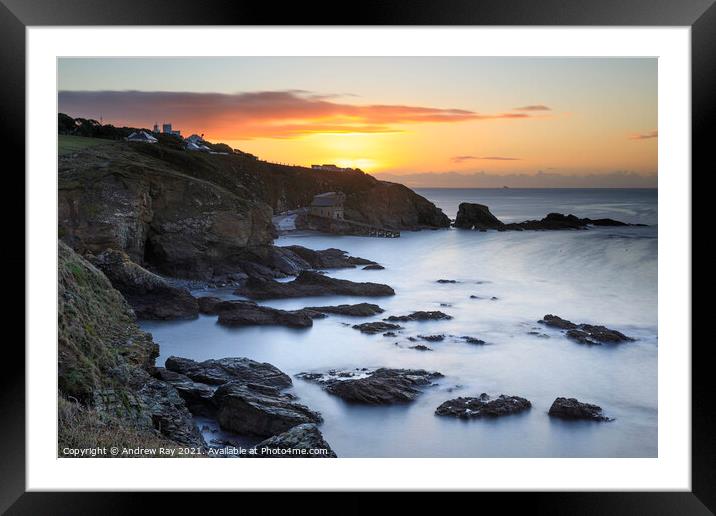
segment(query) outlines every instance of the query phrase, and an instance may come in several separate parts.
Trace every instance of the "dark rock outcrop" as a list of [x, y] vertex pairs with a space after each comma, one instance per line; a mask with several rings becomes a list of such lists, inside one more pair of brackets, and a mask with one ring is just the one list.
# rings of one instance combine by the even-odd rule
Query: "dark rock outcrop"
[[632, 337], [627, 336], [620, 332], [600, 325], [581, 324], [577, 324], [554, 315], [548, 314], [543, 317], [539, 322], [548, 326], [566, 330], [566, 336], [572, 340], [582, 344], [591, 345], [599, 345], [603, 343], [618, 343], [634, 341]]
[[290, 377], [271, 364], [258, 362], [242, 357], [234, 357], [208, 360], [200, 362], [181, 357], [171, 356], [165, 361], [165, 367], [170, 371], [182, 374], [197, 382], [212, 385], [220, 385], [232, 381], [238, 381], [246, 384], [250, 383], [270, 386], [278, 388], [283, 388], [291, 386], [292, 382]]
[[441, 416], [448, 416], [460, 418], [497, 417], [520, 412], [531, 408], [531, 402], [522, 397], [501, 395], [495, 399], [491, 399], [486, 393], [482, 393], [479, 397], [460, 397], [449, 400], [443, 403], [436, 409], [435, 414]]
[[277, 388], [264, 384], [244, 383], [240, 381], [231, 381], [220, 386], [214, 394], [213, 401], [217, 408], [216, 417], [222, 428], [239, 434], [263, 436], [270, 436], [282, 433], [297, 425], [308, 423], [319, 423], [323, 421], [320, 414], [311, 410], [307, 407], [294, 401], [293, 397], [283, 393]]
[[296, 245], [279, 248], [283, 250], [289, 250], [298, 256], [308, 264], [311, 269], [327, 269], [352, 268], [362, 265], [368, 266], [376, 264], [373, 261], [358, 257], [347, 256], [346, 251], [334, 248], [322, 250], [314, 250], [301, 246]]
[[639, 226], [643, 224], [630, 224], [607, 218], [600, 219], [580, 218], [572, 214], [566, 215], [558, 213], [550, 213], [541, 220], [530, 220], [517, 223], [504, 223], [492, 214], [487, 206], [473, 203], [460, 203], [454, 226], [461, 229], [492, 230], [504, 231], [509, 230], [552, 230], [585, 229], [589, 226]]
[[270, 436], [282, 433], [297, 425], [305, 423], [320, 423], [322, 419], [320, 414], [295, 401], [295, 397], [280, 391], [292, 384], [291, 379], [273, 365], [254, 361], [247, 358], [226, 358], [201, 362], [179, 357], [169, 357], [166, 362], [166, 368], [155, 368], [155, 375], [173, 386], [195, 414], [215, 417], [222, 428], [242, 435]]
[[580, 402], [574, 398], [569, 398], [559, 397], [555, 399], [548, 412], [549, 416], [565, 419], [575, 420], [576, 419], [582, 419], [598, 421], [612, 421], [613, 419], [604, 415], [601, 407], [592, 404]]
[[418, 338], [429, 342], [440, 342], [444, 341], [445, 337], [444, 335], [440, 334], [436, 335], [418, 335]]
[[454, 226], [463, 229], [475, 229], [479, 230], [496, 229], [500, 230], [504, 228], [504, 224], [492, 214], [487, 206], [473, 203], [461, 203], [458, 208], [458, 212], [455, 221]]
[[251, 278], [241, 287], [235, 291], [235, 294], [244, 296], [254, 299], [270, 299], [308, 297], [332, 295], [365, 296], [369, 297], [388, 296], [395, 294], [394, 290], [387, 285], [367, 282], [356, 282], [328, 277], [318, 273], [309, 271], [302, 271], [295, 280], [288, 282], [267, 281]]
[[548, 326], [566, 330], [571, 329], [577, 328], [578, 325], [570, 321], [563, 319], [558, 316], [550, 314], [548, 314], [543, 317], [544, 318], [538, 322], [544, 324]]
[[384, 266], [377, 264], [369, 264], [371, 265], [367, 265], [361, 270], [384, 270], [385, 268]]
[[455, 284], [459, 282], [457, 280], [445, 279], [439, 279], [435, 281], [437, 282], [435, 283], [446, 284]]
[[112, 249], [108, 249], [93, 257], [89, 260], [105, 274], [115, 288], [122, 293], [134, 310], [139, 319], [182, 319], [193, 318], [198, 315], [198, 305], [196, 300], [187, 289], [173, 286], [166, 280], [131, 261], [128, 255], [124, 252]]
[[355, 325], [351, 326], [363, 333], [370, 334], [374, 334], [388, 332], [394, 330], [403, 329], [400, 325], [378, 321], [374, 322], [369, 322]]
[[461, 336], [460, 339], [467, 343], [477, 345], [483, 345], [486, 343], [485, 341], [475, 337], [469, 336]]
[[337, 456], [326, 441], [316, 424], [305, 423], [296, 426], [283, 433], [266, 439], [255, 446], [256, 454], [247, 457], [303, 458], [336, 458]]
[[381, 368], [371, 372], [330, 372], [326, 374], [308, 373], [300, 373], [298, 377], [321, 384], [327, 392], [352, 403], [379, 405], [406, 403], [413, 401], [422, 393], [422, 387], [429, 385], [435, 380], [442, 377], [442, 373], [423, 370]]
[[223, 325], [234, 326], [265, 325], [278, 325], [299, 328], [307, 328], [313, 325], [313, 314], [309, 311], [301, 310], [293, 311], [289, 311], [258, 305], [256, 303], [248, 301], [225, 301], [216, 305], [215, 309], [218, 315], [218, 322]]
[[421, 344], [413, 346], [412, 346], [409, 348], [421, 351], [432, 351], [432, 348], [429, 347]]
[[390, 316], [383, 320], [394, 322], [425, 321], [432, 320], [449, 320], [453, 317], [440, 311], [416, 311], [408, 315], [396, 316]]
[[328, 306], [307, 307], [303, 310], [315, 311], [315, 312], [335, 314], [358, 317], [367, 317], [385, 312], [379, 305], [367, 303], [359, 303], [357, 304], [348, 304]]

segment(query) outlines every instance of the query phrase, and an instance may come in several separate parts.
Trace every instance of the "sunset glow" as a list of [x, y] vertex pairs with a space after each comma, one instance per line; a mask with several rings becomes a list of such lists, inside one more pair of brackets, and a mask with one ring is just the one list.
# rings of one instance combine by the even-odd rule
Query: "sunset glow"
[[265, 58], [103, 59], [61, 59], [59, 66], [59, 111], [75, 117], [96, 118], [115, 125], [151, 128], [154, 123], [170, 122], [185, 135], [202, 133], [210, 141], [225, 143], [269, 161], [302, 165], [331, 162], [344, 167], [357, 167], [371, 173], [410, 174], [420, 173], [481, 172], [496, 175], [551, 173], [569, 175], [631, 173], [656, 178], [657, 169], [657, 108], [656, 59], [477, 58]]

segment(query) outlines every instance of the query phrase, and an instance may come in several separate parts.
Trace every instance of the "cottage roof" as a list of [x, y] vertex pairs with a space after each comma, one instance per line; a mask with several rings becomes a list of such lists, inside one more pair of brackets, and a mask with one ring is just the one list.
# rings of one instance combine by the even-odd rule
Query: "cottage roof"
[[343, 194], [334, 192], [328, 192], [314, 196], [313, 200], [311, 204], [312, 207], [331, 207], [343, 204], [344, 197]]

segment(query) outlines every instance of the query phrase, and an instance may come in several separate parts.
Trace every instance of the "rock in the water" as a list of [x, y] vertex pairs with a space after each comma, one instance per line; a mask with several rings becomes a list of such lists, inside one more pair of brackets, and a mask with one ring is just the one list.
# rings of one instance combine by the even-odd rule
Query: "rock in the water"
[[289, 311], [258, 305], [256, 303], [248, 301], [226, 301], [215, 306], [218, 314], [218, 322], [223, 325], [236, 326], [259, 325], [278, 325], [299, 328], [307, 328], [313, 325], [313, 314], [309, 311]]
[[454, 225], [455, 227], [465, 229], [476, 229], [480, 230], [495, 229], [503, 229], [504, 224], [492, 214], [487, 206], [473, 203], [460, 203]]
[[363, 270], [384, 270], [385, 268], [384, 266], [377, 264], [370, 264], [364, 267], [363, 266]]
[[346, 251], [334, 248], [322, 250], [313, 250], [302, 246], [294, 245], [279, 248], [285, 250], [289, 250], [297, 255], [309, 265], [313, 269], [324, 269], [353, 268], [360, 265], [374, 265], [373, 261], [358, 257], [348, 256]]
[[599, 219], [579, 218], [572, 214], [566, 215], [558, 213], [550, 213], [541, 220], [529, 220], [521, 222], [505, 224], [494, 216], [486, 205], [470, 203], [460, 203], [454, 224], [455, 227], [465, 229], [474, 229], [484, 231], [491, 229], [502, 231], [509, 230], [550, 230], [585, 229], [589, 226], [631, 226], [629, 224], [611, 219]]
[[370, 322], [354, 325], [352, 327], [362, 332], [362, 333], [373, 334], [388, 332], [392, 330], [403, 329], [400, 325], [378, 321], [374, 322]]
[[449, 320], [453, 317], [440, 311], [415, 311], [408, 315], [398, 316], [390, 316], [384, 320], [394, 322], [425, 321], [428, 320]]
[[214, 392], [213, 401], [217, 408], [216, 417], [222, 428], [240, 434], [245, 434], [261, 436], [270, 436], [282, 433], [297, 425], [305, 423], [319, 423], [323, 421], [320, 414], [311, 410], [307, 407], [294, 401], [294, 397], [281, 393], [278, 388], [262, 384], [245, 383], [238, 381], [233, 381], [222, 385]]
[[566, 336], [571, 339], [579, 343], [590, 345], [599, 345], [603, 343], [617, 343], [635, 341], [632, 337], [627, 336], [620, 332], [600, 325], [582, 324], [577, 324], [554, 315], [548, 314], [539, 322], [548, 326], [566, 330]]
[[359, 317], [366, 317], [385, 312], [379, 305], [367, 303], [359, 303], [357, 304], [346, 304], [329, 306], [307, 307], [303, 310], [308, 310], [323, 313], [327, 313]]
[[198, 305], [200, 313], [208, 315], [217, 315], [217, 307], [219, 304], [224, 302], [224, 300], [220, 298], [212, 296], [205, 296], [196, 298]]
[[298, 377], [321, 384], [327, 392], [350, 402], [365, 404], [381, 405], [413, 402], [422, 392], [421, 387], [428, 385], [434, 380], [443, 376], [441, 373], [422, 370], [380, 368], [372, 372], [351, 373], [346, 377], [341, 376], [340, 373], [331, 372], [327, 374], [305, 373], [297, 375]]
[[235, 294], [242, 295], [254, 299], [275, 299], [334, 295], [367, 296], [373, 297], [395, 295], [394, 290], [388, 285], [366, 282], [355, 282], [333, 278], [310, 271], [302, 271], [295, 280], [288, 282], [279, 282], [271, 280], [263, 280], [255, 278], [249, 278], [245, 285], [236, 290]]
[[543, 317], [544, 318], [538, 322], [549, 326], [561, 329], [572, 329], [577, 328], [577, 324], [567, 320], [561, 318], [555, 315], [548, 314]]
[[495, 399], [491, 399], [486, 393], [482, 393], [479, 397], [460, 397], [449, 400], [443, 403], [436, 409], [435, 414], [441, 416], [448, 416], [462, 418], [494, 417], [517, 413], [531, 408], [531, 402], [522, 397], [501, 395]]
[[439, 279], [435, 282], [442, 284], [454, 284], [459, 282], [457, 280], [447, 279]]
[[296, 426], [283, 433], [269, 438], [261, 442], [254, 447], [256, 451], [256, 455], [246, 455], [250, 457], [302, 458], [337, 458], [335, 453], [324, 439], [322, 434], [315, 424], [305, 423]]
[[412, 346], [409, 348], [421, 351], [432, 351], [432, 348], [429, 347], [421, 344], [413, 346]]
[[584, 419], [598, 421], [612, 421], [613, 419], [605, 416], [601, 407], [592, 404], [580, 402], [574, 398], [557, 397], [548, 411], [549, 416], [565, 419]]
[[90, 258], [91, 262], [105, 274], [115, 288], [122, 293], [134, 310], [139, 319], [184, 319], [197, 317], [199, 308], [196, 299], [184, 288], [175, 287], [162, 277], [148, 271], [130, 260], [126, 253], [112, 249], [108, 249], [95, 256]]
[[236, 357], [208, 360], [200, 362], [180, 357], [170, 356], [166, 361], [165, 366], [167, 370], [182, 374], [197, 382], [213, 385], [220, 385], [232, 381], [237, 381], [283, 388], [291, 386], [292, 382], [290, 377], [271, 364], [258, 362], [242, 357]]
[[418, 335], [418, 338], [426, 341], [433, 342], [440, 342], [444, 340], [445, 336], [441, 334], [437, 334], [439, 335]]
[[460, 339], [470, 344], [479, 345], [483, 345], [486, 343], [485, 341], [475, 337], [467, 336], [461, 336]]

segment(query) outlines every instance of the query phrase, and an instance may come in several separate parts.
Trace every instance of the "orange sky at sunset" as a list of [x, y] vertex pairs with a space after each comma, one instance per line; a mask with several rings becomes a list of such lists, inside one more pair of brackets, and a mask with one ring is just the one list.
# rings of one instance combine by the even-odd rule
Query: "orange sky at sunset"
[[270, 161], [302, 165], [328, 163], [394, 175], [457, 172], [464, 174], [479, 172], [498, 176], [548, 174], [571, 176], [595, 176], [626, 173], [656, 181], [658, 149], [656, 59], [483, 58], [254, 58], [111, 59], [61, 59], [59, 63], [59, 111], [75, 117], [102, 118], [105, 123], [151, 128], [154, 123], [170, 122], [185, 135], [202, 132], [209, 141], [226, 143]]

